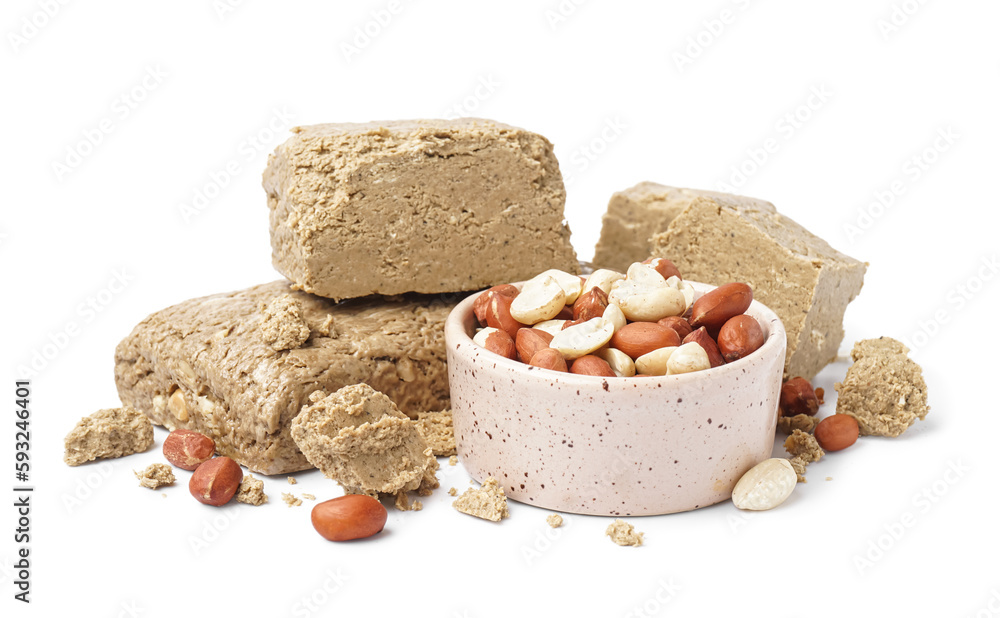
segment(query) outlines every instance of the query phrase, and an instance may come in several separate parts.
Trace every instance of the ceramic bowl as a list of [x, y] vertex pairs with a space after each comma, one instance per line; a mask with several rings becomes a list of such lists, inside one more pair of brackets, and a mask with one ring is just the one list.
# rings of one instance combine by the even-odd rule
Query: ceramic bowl
[[[773, 446], [786, 344], [784, 327], [775, 313], [755, 300], [747, 312], [759, 321], [766, 339], [760, 350], [738, 361], [704, 371], [680, 375], [633, 378], [604, 378], [556, 372], [537, 368], [491, 353], [471, 341], [476, 327], [473, 309], [476, 293], [455, 307], [445, 324], [450, 389], [457, 448], [462, 464], [478, 482], [494, 476], [513, 500], [558, 511], [611, 516], [664, 514], [691, 510], [729, 499], [734, 485], [746, 470], [770, 456]], [[714, 287], [692, 282], [698, 297]]]

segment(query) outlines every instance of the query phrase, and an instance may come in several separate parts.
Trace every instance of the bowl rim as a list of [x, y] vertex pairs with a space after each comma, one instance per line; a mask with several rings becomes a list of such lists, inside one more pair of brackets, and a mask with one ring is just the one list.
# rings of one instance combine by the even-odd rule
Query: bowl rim
[[[455, 306], [446, 318], [445, 325], [446, 346], [449, 351], [456, 350], [466, 343], [485, 353], [497, 365], [538, 379], [549, 380], [556, 378], [561, 382], [574, 385], [597, 386], [607, 389], [613, 386], [633, 384], [672, 384], [726, 377], [737, 371], [759, 354], [775, 352], [775, 348], [784, 348], [786, 344], [786, 333], [783, 323], [774, 311], [755, 298], [746, 312], [756, 319], [767, 334], [764, 344], [752, 354], [732, 362], [705, 370], [688, 373], [658, 376], [624, 377], [614, 377], [590, 376], [550, 370], [531, 366], [514, 359], [508, 359], [475, 344], [463, 325], [471, 317], [476, 322], [472, 313], [475, 300], [489, 288], [472, 294]], [[688, 280], [684, 280], [694, 287], [697, 298], [719, 286]], [[511, 284], [520, 287], [525, 282], [516, 282]]]

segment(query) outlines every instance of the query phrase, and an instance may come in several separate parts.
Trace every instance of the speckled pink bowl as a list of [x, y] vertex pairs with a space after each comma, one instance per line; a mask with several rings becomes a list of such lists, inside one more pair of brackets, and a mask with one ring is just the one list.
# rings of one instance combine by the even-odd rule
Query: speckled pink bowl
[[[480, 482], [491, 475], [499, 480], [509, 498], [536, 506], [566, 512], [612, 516], [664, 514], [691, 510], [729, 499], [735, 483], [748, 468], [771, 456], [786, 345], [785, 330], [777, 315], [755, 300], [747, 313], [759, 320], [766, 338], [762, 348], [742, 360], [709, 370], [683, 375], [636, 378], [597, 378], [539, 369], [493, 354], [473, 343], [475, 294], [458, 305], [448, 317], [445, 327], [453, 415], [458, 452], [464, 467]], [[692, 282], [699, 296], [713, 287]]]

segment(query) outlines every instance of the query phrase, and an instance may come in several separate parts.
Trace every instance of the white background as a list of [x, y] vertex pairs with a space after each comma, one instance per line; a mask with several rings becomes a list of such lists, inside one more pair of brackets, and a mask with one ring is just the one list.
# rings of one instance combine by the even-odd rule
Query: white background
[[[2, 8], [3, 209], [0, 232], [5, 407], [13, 408], [13, 379], [33, 371], [32, 605], [13, 602], [13, 508], [0, 509], [3, 615], [333, 615], [342, 611], [444, 616], [559, 615], [841, 615], [1000, 616], [996, 482], [998, 293], [995, 271], [981, 265], [998, 258], [996, 191], [1000, 58], [995, 30], [1000, 12], [995, 2], [910, 0], [647, 2], [279, 2], [247, 1], [220, 13], [221, 2], [53, 2], [8, 0]], [[281, 477], [265, 480], [271, 504], [210, 510], [189, 498], [186, 472], [162, 495], [138, 487], [131, 471], [158, 460], [163, 430], [149, 453], [73, 469], [62, 464], [62, 438], [81, 416], [118, 403], [113, 380], [113, 348], [146, 314], [188, 298], [277, 279], [270, 263], [265, 197], [259, 183], [266, 156], [295, 124], [477, 114], [538, 131], [554, 142], [568, 186], [567, 214], [580, 257], [591, 257], [600, 217], [611, 193], [646, 179], [686, 187], [721, 188], [766, 199], [844, 252], [871, 263], [863, 292], [847, 311], [845, 353], [853, 340], [887, 334], [908, 341], [925, 369], [933, 412], [899, 439], [867, 439], [810, 467], [809, 481], [776, 511], [746, 516], [727, 503], [685, 514], [632, 519], [647, 538], [643, 548], [621, 548], [602, 537], [608, 518], [568, 516], [565, 529], [550, 531], [543, 510], [513, 503], [511, 518], [497, 525], [455, 513], [444, 490], [469, 484], [462, 468], [444, 468], [441, 490], [417, 513], [391, 512], [386, 532], [367, 542], [327, 544], [309, 526], [309, 505], [290, 509], [279, 500], [282, 490], [331, 498], [341, 491], [314, 471], [290, 489]], [[10, 496], [14, 415], [3, 415], [0, 484]], [[832, 414], [833, 385], [847, 368], [837, 363], [819, 375], [829, 399], [820, 414]], [[198, 191], [213, 195], [185, 219]]]

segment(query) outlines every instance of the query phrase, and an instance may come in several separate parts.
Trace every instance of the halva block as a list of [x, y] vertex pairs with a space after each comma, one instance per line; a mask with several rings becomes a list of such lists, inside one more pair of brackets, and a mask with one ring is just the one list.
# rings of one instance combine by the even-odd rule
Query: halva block
[[642, 261], [651, 256], [651, 238], [654, 234], [665, 231], [672, 220], [678, 216], [696, 197], [721, 195], [714, 192], [672, 187], [652, 182], [643, 182], [612, 195], [603, 218], [601, 234], [592, 262], [595, 268], [607, 268], [625, 272], [632, 263]]
[[273, 264], [304, 291], [335, 299], [409, 292], [432, 293], [468, 291], [512, 281], [526, 280], [547, 269], [556, 268], [576, 273], [579, 269], [564, 219], [565, 189], [551, 143], [538, 134], [487, 120], [466, 118], [453, 120], [417, 120], [356, 124], [326, 124], [301, 127], [271, 155], [263, 179], [269, 206]]
[[[332, 392], [344, 386], [363, 382], [388, 395], [403, 412], [416, 416], [418, 412], [448, 408], [449, 398], [443, 323], [456, 301], [431, 295], [360, 299], [338, 303], [291, 289], [288, 281], [279, 281], [239, 291], [186, 301], [145, 318], [116, 348], [115, 375], [121, 401], [141, 411], [155, 423], [172, 429], [183, 428], [200, 432], [214, 439], [218, 452], [262, 474], [282, 474], [312, 468], [291, 437], [290, 426], [314, 390]], [[282, 327], [282, 317], [291, 323]], [[309, 332], [302, 340], [303, 328]]]
[[782, 320], [787, 334], [785, 374], [809, 379], [835, 358], [844, 335], [843, 317], [848, 304], [860, 292], [867, 265], [838, 251], [794, 221], [778, 213], [773, 205], [766, 201], [722, 194], [698, 197], [671, 222], [667, 230], [653, 237], [651, 253], [672, 259], [686, 279], [717, 285], [736, 281], [748, 283], [753, 289], [755, 298], [774, 310]]

